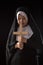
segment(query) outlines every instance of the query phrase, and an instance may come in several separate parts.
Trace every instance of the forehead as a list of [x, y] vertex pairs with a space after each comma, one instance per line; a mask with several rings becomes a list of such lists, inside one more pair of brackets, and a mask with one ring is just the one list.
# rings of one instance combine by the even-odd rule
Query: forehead
[[18, 17], [19, 19], [19, 17], [22, 18], [20, 17], [25, 18], [25, 16], [21, 14], [19, 14]]

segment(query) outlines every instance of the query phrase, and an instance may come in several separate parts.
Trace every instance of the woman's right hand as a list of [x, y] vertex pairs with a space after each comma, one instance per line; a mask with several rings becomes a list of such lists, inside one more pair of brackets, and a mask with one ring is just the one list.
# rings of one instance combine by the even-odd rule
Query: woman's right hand
[[22, 50], [23, 48], [23, 43], [18, 42], [15, 44], [15, 48], [18, 48]]

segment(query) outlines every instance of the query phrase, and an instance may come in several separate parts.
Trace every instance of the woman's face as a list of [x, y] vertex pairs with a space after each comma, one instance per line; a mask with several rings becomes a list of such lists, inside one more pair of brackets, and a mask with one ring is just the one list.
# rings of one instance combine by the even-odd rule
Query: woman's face
[[26, 26], [28, 21], [26, 19], [24, 15], [23, 17], [20, 13], [18, 16], [18, 20], [17, 21], [20, 26], [21, 23], [23, 27]]

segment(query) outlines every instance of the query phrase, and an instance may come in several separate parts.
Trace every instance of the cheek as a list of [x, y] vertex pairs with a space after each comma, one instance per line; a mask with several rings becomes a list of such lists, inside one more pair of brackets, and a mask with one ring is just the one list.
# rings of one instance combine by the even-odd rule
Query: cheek
[[24, 22], [25, 26], [27, 23], [27, 21], [25, 19]]
[[20, 24], [20, 20], [16, 21], [19, 23], [17, 24]]

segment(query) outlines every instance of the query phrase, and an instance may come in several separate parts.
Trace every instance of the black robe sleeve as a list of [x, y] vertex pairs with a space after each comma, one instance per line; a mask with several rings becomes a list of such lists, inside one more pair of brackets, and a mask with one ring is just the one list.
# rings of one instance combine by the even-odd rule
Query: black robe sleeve
[[39, 33], [38, 35], [34, 34], [33, 34], [31, 38], [27, 40], [27, 48], [29, 46], [31, 48], [36, 49], [40, 49], [42, 46], [42, 42], [40, 38]]

